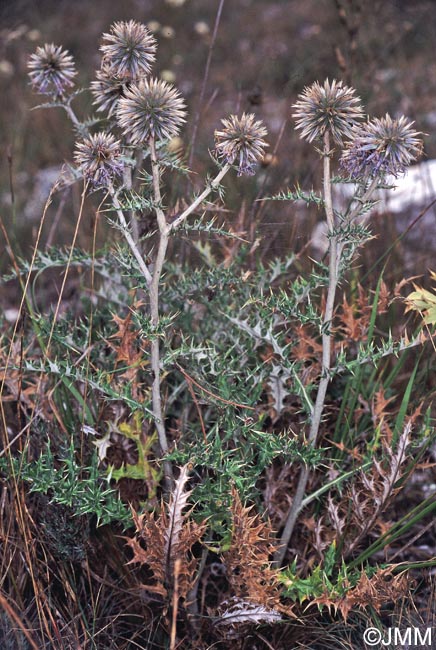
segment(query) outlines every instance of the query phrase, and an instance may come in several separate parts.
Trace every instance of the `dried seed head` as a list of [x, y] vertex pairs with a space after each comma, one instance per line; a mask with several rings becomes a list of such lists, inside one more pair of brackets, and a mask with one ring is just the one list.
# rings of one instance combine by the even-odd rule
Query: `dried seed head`
[[116, 140], [112, 134], [102, 132], [90, 136], [76, 144], [76, 150], [74, 154], [75, 161], [86, 179], [92, 183], [95, 187], [105, 187], [118, 175], [122, 174], [123, 166], [121, 158], [120, 142]]
[[103, 34], [103, 44], [100, 48], [103, 54], [103, 63], [117, 77], [121, 78], [136, 79], [142, 77], [150, 72], [152, 63], [155, 61], [156, 41], [154, 37], [144, 25], [133, 20], [127, 22], [117, 22], [112, 25], [110, 33]]
[[255, 114], [244, 114], [239, 118], [233, 114], [227, 119], [222, 119], [221, 121], [224, 127], [221, 131], [215, 130], [215, 147], [217, 154], [227, 162], [231, 164], [236, 164], [238, 168], [238, 176], [245, 174], [250, 175], [254, 175], [254, 164], [262, 160], [264, 156], [264, 149], [269, 145], [262, 139], [268, 134], [261, 121], [255, 121]]
[[132, 84], [130, 88], [126, 90], [124, 97], [119, 100], [117, 114], [118, 123], [124, 134], [132, 144], [136, 145], [145, 142], [152, 135], [159, 140], [169, 139], [177, 135], [181, 126], [185, 121], [186, 114], [184, 101], [177, 90], [171, 85], [163, 81], [155, 79], [141, 81], [137, 84]]
[[102, 112], [107, 111], [109, 117], [115, 114], [119, 99], [124, 96], [126, 90], [131, 83], [125, 79], [121, 79], [115, 76], [106, 65], [96, 72], [97, 80], [91, 82], [91, 91], [95, 99], [93, 103], [98, 106], [97, 111]]
[[36, 52], [31, 55], [28, 64], [29, 74], [31, 82], [35, 90], [42, 94], [48, 94], [63, 95], [66, 88], [74, 86], [73, 77], [77, 74], [72, 56], [66, 50], [62, 50], [62, 47], [51, 44], [46, 44], [37, 48]]
[[423, 143], [419, 136], [423, 134], [412, 129], [413, 122], [408, 122], [405, 116], [394, 119], [387, 113], [384, 118], [376, 118], [354, 128], [350, 142], [346, 146], [341, 159], [341, 166], [351, 177], [365, 179], [388, 175], [397, 177], [405, 172], [407, 167], [422, 154]]
[[322, 87], [317, 81], [299, 95], [299, 99], [292, 107], [297, 110], [292, 114], [296, 121], [296, 129], [301, 129], [300, 137], [311, 142], [316, 139], [322, 139], [327, 131], [332, 135], [335, 144], [342, 145], [344, 138], [351, 137], [352, 128], [363, 116], [360, 100], [355, 94], [355, 90], [343, 85], [342, 81], [333, 80], [331, 84], [327, 78]]

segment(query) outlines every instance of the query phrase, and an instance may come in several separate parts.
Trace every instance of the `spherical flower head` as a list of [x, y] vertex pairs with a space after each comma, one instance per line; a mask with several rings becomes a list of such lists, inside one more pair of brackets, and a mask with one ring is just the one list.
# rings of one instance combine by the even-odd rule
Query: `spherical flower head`
[[76, 163], [86, 179], [95, 187], [107, 187], [113, 180], [117, 176], [123, 173], [123, 164], [121, 158], [120, 142], [116, 140], [112, 134], [101, 132], [96, 134], [92, 135], [77, 143], [74, 158]]
[[131, 20], [127, 22], [117, 22], [113, 24], [109, 33], [103, 34], [103, 44], [100, 48], [103, 54], [103, 64], [113, 72], [117, 77], [122, 78], [136, 79], [150, 73], [152, 63], [155, 61], [156, 41], [152, 34], [143, 24]]
[[65, 89], [74, 86], [73, 78], [77, 74], [72, 56], [68, 52], [60, 47], [53, 44], [46, 44], [37, 48], [36, 52], [31, 55], [28, 63], [29, 75], [32, 85], [37, 92], [43, 94], [47, 94], [64, 95]]
[[382, 118], [375, 118], [355, 128], [350, 141], [347, 145], [341, 157], [341, 165], [350, 177], [363, 180], [390, 175], [397, 177], [405, 172], [407, 167], [422, 154], [423, 144], [420, 138], [421, 133], [413, 130], [413, 122], [408, 122], [405, 116], [393, 119], [389, 114]]
[[244, 174], [251, 175], [255, 174], [254, 167], [255, 163], [263, 159], [265, 148], [269, 145], [262, 139], [268, 134], [261, 121], [255, 121], [255, 114], [244, 114], [239, 118], [235, 115], [230, 115], [228, 119], [221, 119], [224, 129], [215, 131], [215, 148], [218, 156], [224, 159], [228, 164], [236, 164], [238, 168], [238, 177]]
[[363, 116], [360, 100], [355, 94], [355, 89], [343, 85], [342, 81], [333, 80], [331, 84], [327, 78], [322, 87], [317, 81], [307, 88], [299, 95], [299, 99], [292, 107], [296, 110], [292, 115], [296, 121], [296, 129], [301, 129], [300, 137], [310, 142], [322, 139], [326, 132], [330, 133], [335, 143], [339, 145], [343, 144], [344, 139], [351, 136], [353, 127]]
[[129, 87], [130, 83], [126, 78], [121, 79], [115, 76], [107, 66], [103, 66], [96, 74], [97, 79], [91, 82], [91, 91], [94, 97], [94, 105], [98, 106], [97, 111], [102, 112], [107, 111], [108, 117], [112, 117], [115, 113], [118, 105], [118, 100], [125, 95], [125, 91]]
[[184, 102], [178, 91], [169, 83], [155, 79], [147, 79], [131, 85], [126, 91], [124, 96], [118, 101], [117, 117], [118, 123], [127, 139], [134, 145], [138, 145], [147, 141], [151, 135], [158, 140], [167, 140], [176, 136], [185, 120], [186, 111]]

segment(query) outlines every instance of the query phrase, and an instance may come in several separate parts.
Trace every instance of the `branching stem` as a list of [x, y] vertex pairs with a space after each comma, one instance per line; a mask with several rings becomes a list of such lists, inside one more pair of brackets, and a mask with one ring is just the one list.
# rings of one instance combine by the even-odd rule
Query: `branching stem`
[[111, 197], [114, 208], [115, 208], [122, 231], [132, 253], [137, 261], [140, 270], [148, 286], [150, 286], [152, 282], [152, 276], [149, 269], [144, 260], [139, 249], [130, 232], [129, 227], [125, 218], [122, 207], [118, 199], [117, 193], [111, 184], [108, 189]]
[[67, 100], [62, 104], [68, 116], [77, 132], [81, 137], [85, 137], [89, 136], [89, 130], [87, 126], [78, 119], [74, 111], [71, 106], [70, 101], [72, 100]]
[[223, 178], [231, 168], [230, 164], [226, 163], [216, 176], [207, 186], [203, 191], [184, 212], [175, 219], [169, 226], [169, 232], [171, 233], [181, 226], [188, 216], [194, 212], [199, 205], [205, 200], [210, 193], [218, 187]]
[[[231, 165], [225, 164], [214, 179], [207, 186], [204, 190], [180, 216], [173, 223], [168, 224], [164, 213], [160, 186], [161, 180], [161, 172], [156, 150], [155, 138], [152, 134], [149, 140], [154, 208], [156, 215], [159, 232], [159, 239], [158, 248], [152, 271], [147, 266], [138, 247], [130, 231], [116, 192], [112, 186], [109, 187], [109, 192], [127, 243], [139, 266], [141, 272], [147, 283], [149, 293], [151, 325], [156, 329], [159, 324], [159, 294], [160, 282], [166, 257], [170, 235], [195, 211], [212, 191], [216, 189], [227, 172], [231, 169]], [[155, 420], [161, 454], [165, 456], [170, 451], [166, 432], [161, 390], [161, 362], [159, 337], [155, 336], [151, 343], [152, 395], [152, 410]], [[165, 487], [168, 493], [172, 489], [173, 477], [172, 464], [168, 461], [164, 461]]]

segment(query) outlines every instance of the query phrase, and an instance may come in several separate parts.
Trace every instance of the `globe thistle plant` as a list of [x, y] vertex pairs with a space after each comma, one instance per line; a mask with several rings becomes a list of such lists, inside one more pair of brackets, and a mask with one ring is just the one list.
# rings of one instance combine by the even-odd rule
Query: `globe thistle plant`
[[46, 44], [37, 48], [36, 52], [31, 55], [28, 63], [29, 75], [33, 87], [38, 93], [47, 94], [63, 95], [66, 89], [74, 85], [73, 78], [77, 74], [72, 56], [60, 46], [56, 46], [53, 44]]
[[[217, 155], [224, 160], [214, 178], [208, 179], [202, 191], [198, 192], [180, 211], [166, 206], [163, 199], [164, 175], [168, 159], [164, 152], [169, 140], [177, 136], [186, 119], [186, 106], [183, 98], [175, 87], [166, 81], [147, 76], [155, 57], [156, 42], [146, 27], [134, 21], [115, 23], [103, 37], [101, 66], [90, 88], [97, 111], [114, 118], [120, 131], [119, 140], [110, 132], [89, 133], [96, 120], [80, 121], [71, 105], [71, 97], [61, 94], [64, 88], [71, 85], [75, 72], [71, 56], [53, 45], [40, 48], [29, 64], [33, 85], [43, 92], [54, 87], [58, 100], [51, 103], [65, 109], [79, 137], [74, 153], [74, 160], [86, 183], [85, 190], [102, 189], [105, 195], [101, 203], [109, 202], [119, 230], [128, 246], [137, 284], [136, 271], [142, 276], [140, 287], [147, 295], [147, 322], [158, 335], [150, 337], [150, 362], [151, 404], [145, 410], [154, 417], [163, 471], [163, 489], [168, 495], [174, 486], [173, 465], [167, 457], [173, 445], [167, 434], [165, 405], [162, 390], [166, 359], [162, 352], [162, 340], [165, 329], [161, 311], [161, 283], [171, 239], [187, 222], [190, 216], [202, 212], [206, 201], [212, 193], [222, 194], [221, 182], [234, 165], [240, 174], [252, 174], [255, 163], [262, 159], [266, 146], [266, 128], [252, 114], [232, 115], [222, 122], [222, 128], [215, 133]], [[143, 206], [154, 211], [157, 227], [153, 229], [153, 244], [149, 244], [140, 231], [140, 219]], [[172, 169], [185, 173], [185, 166], [175, 159]], [[126, 149], [136, 149], [127, 155]]]
[[185, 121], [186, 114], [184, 101], [177, 90], [171, 84], [155, 79], [141, 81], [137, 84], [132, 84], [118, 103], [117, 120], [124, 134], [132, 144], [137, 145], [145, 142], [151, 136], [159, 140], [167, 140], [177, 135], [181, 126]]
[[108, 117], [112, 117], [116, 111], [119, 99], [124, 96], [126, 90], [131, 83], [125, 79], [121, 79], [115, 76], [106, 65], [96, 72], [97, 79], [91, 83], [91, 91], [94, 97], [94, 105], [98, 106], [97, 112], [102, 112], [107, 111]]
[[301, 130], [300, 137], [310, 142], [323, 139], [325, 132], [330, 133], [335, 143], [339, 145], [343, 144], [344, 139], [352, 136], [353, 128], [363, 116], [362, 107], [359, 98], [355, 96], [355, 89], [343, 85], [342, 81], [333, 80], [331, 84], [327, 78], [322, 87], [317, 81], [307, 88], [299, 95], [299, 99], [292, 107], [296, 110], [292, 115], [296, 121], [296, 129]]
[[107, 187], [113, 180], [117, 176], [122, 174], [123, 168], [121, 157], [120, 142], [116, 140], [112, 134], [102, 132], [92, 135], [77, 143], [74, 158], [76, 163], [86, 179], [95, 187]]
[[116, 22], [111, 28], [111, 32], [103, 34], [103, 44], [100, 48], [103, 54], [103, 63], [108, 68], [119, 78], [137, 79], [150, 73], [152, 63], [155, 61], [156, 41], [154, 37], [144, 25], [133, 20], [127, 22]]
[[221, 131], [215, 130], [216, 151], [219, 157], [223, 158], [228, 164], [236, 164], [238, 168], [238, 176], [245, 174], [250, 175], [254, 175], [254, 164], [262, 159], [264, 155], [264, 149], [269, 145], [262, 139], [266, 136], [267, 132], [261, 121], [255, 121], [255, 115], [244, 113], [239, 119], [236, 115], [232, 115], [227, 119], [221, 120], [224, 127]]
[[388, 175], [396, 177], [404, 173], [407, 167], [421, 155], [423, 144], [419, 137], [421, 133], [413, 130], [413, 122], [408, 122], [405, 116], [393, 119], [389, 114], [382, 118], [375, 118], [353, 129], [353, 134], [341, 157], [341, 167], [353, 178], [360, 178], [365, 179]]

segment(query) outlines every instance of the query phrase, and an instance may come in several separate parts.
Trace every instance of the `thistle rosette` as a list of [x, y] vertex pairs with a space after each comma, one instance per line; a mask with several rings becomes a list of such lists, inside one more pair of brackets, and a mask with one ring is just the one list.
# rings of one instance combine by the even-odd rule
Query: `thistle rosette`
[[67, 50], [63, 50], [61, 46], [57, 46], [53, 44], [44, 44], [43, 46], [37, 47], [36, 52], [31, 55], [28, 62], [29, 76], [33, 87], [39, 94], [52, 94], [60, 96], [64, 95], [66, 89], [74, 86], [73, 78], [77, 75], [73, 58]]
[[341, 146], [345, 139], [352, 137], [353, 127], [364, 117], [360, 99], [356, 97], [354, 88], [343, 85], [343, 81], [332, 80], [331, 84], [327, 78], [322, 87], [317, 81], [310, 86], [305, 87], [298, 100], [293, 106], [295, 112], [291, 115], [296, 121], [296, 129], [301, 130], [300, 137], [310, 142], [314, 140], [322, 140], [326, 132], [330, 133], [335, 143]]
[[103, 64], [118, 78], [136, 79], [148, 75], [155, 60], [156, 40], [149, 30], [142, 24], [133, 20], [127, 22], [120, 21], [113, 24], [109, 33], [103, 34], [103, 43], [100, 48], [103, 55]]
[[121, 157], [121, 146], [119, 141], [110, 133], [102, 132], [92, 135], [77, 143], [74, 158], [77, 165], [82, 172], [86, 180], [90, 182], [95, 188], [107, 187], [118, 176], [122, 174], [123, 168], [123, 163]]
[[184, 101], [177, 89], [167, 82], [155, 79], [147, 79], [131, 85], [125, 92], [125, 96], [119, 99], [117, 113], [117, 121], [127, 139], [134, 145], [138, 145], [147, 141], [151, 136], [158, 140], [168, 140], [176, 136], [184, 122], [186, 114]]
[[423, 148], [423, 143], [419, 136], [423, 135], [412, 128], [414, 123], [407, 120], [405, 116], [394, 118], [387, 114], [382, 118], [374, 118], [366, 123], [358, 126], [353, 131], [352, 136], [343, 152], [341, 159], [341, 166], [352, 179], [366, 179], [390, 175], [396, 178], [405, 172], [408, 166], [422, 154]]
[[223, 159], [230, 164], [235, 164], [238, 168], [238, 177], [244, 174], [251, 175], [255, 174], [254, 165], [263, 159], [265, 149], [268, 145], [263, 138], [267, 135], [267, 131], [262, 122], [255, 120], [255, 115], [243, 113], [241, 117], [234, 115], [230, 115], [228, 119], [221, 119], [224, 129], [215, 131], [215, 149], [219, 157]]

